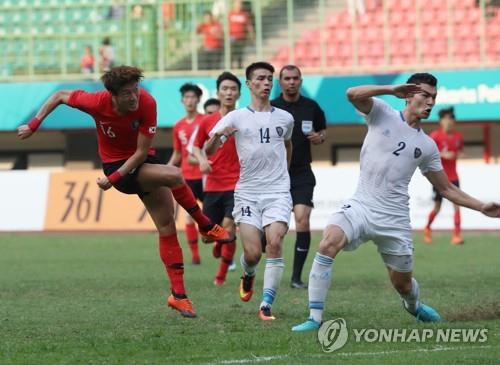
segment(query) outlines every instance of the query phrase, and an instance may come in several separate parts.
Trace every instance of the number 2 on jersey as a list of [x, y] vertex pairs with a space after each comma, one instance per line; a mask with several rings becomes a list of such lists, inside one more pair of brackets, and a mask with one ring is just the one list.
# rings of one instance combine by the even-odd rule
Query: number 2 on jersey
[[400, 150], [401, 152], [406, 146], [405, 142], [402, 142], [402, 141], [398, 143], [399, 148], [393, 151], [392, 153], [397, 156], [401, 155], [400, 154]]
[[260, 143], [270, 143], [270, 141], [269, 128], [264, 128], [266, 129], [261, 128], [259, 129], [260, 133]]

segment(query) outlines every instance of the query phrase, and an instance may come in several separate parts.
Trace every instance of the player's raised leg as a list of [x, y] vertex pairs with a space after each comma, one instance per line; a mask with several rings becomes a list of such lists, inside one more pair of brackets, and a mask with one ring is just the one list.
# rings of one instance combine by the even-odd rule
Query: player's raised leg
[[225, 241], [230, 240], [229, 234], [221, 227], [217, 224], [212, 223], [208, 217], [204, 215], [200, 208], [192, 191], [186, 183], [182, 176], [180, 168], [172, 166], [145, 163], [140, 170], [138, 180], [145, 191], [151, 191], [160, 186], [170, 187], [175, 200], [191, 215], [198, 224], [201, 234], [209, 239], [219, 241]]
[[[420, 302], [419, 299], [419, 285], [415, 278], [412, 277], [412, 272], [399, 272], [389, 267], [388, 268], [389, 276], [392, 284], [403, 300], [403, 305], [405, 309], [419, 321], [426, 322], [437, 322], [441, 320], [439, 313], [431, 307]], [[389, 259], [393, 261], [392, 267], [396, 267], [398, 261], [406, 261], [409, 259], [404, 256], [395, 256], [389, 257], [392, 255], [382, 255], [383, 258], [387, 265]], [[399, 269], [404, 271], [404, 268]]]
[[293, 327], [292, 331], [297, 332], [301, 332], [319, 329], [322, 321], [322, 317], [327, 293], [331, 283], [333, 271], [333, 267], [334, 259], [338, 253], [347, 243], [347, 238], [344, 232], [339, 226], [333, 225], [329, 225], [324, 229], [323, 237], [320, 243], [318, 251], [315, 256], [309, 277], [309, 284], [308, 289], [310, 314], [308, 319], [303, 323]]
[[289, 228], [285, 222], [274, 222], [265, 227], [265, 231], [267, 243], [266, 248], [266, 264], [264, 273], [263, 292], [262, 303], [261, 301], [259, 315], [262, 320], [274, 320], [275, 318], [271, 313], [271, 308], [277, 295], [277, 291], [280, 285], [284, 270], [284, 262], [282, 250], [284, 237]]
[[183, 279], [184, 267], [182, 251], [179, 243], [176, 232], [172, 197], [169, 189], [165, 187], [160, 187], [145, 195], [142, 200], [150, 215], [159, 233], [159, 250], [161, 259], [165, 266], [171, 285], [171, 294], [167, 300], [167, 305], [180, 312], [182, 316], [190, 318], [197, 317], [191, 302], [187, 297]]
[[239, 291], [241, 300], [246, 302], [250, 300], [253, 294], [253, 285], [256, 272], [256, 268], [262, 256], [261, 236], [261, 232], [259, 229], [252, 225], [244, 223], [239, 224], [241, 238], [243, 246], [243, 254], [241, 255], [240, 262], [244, 271], [241, 279]]

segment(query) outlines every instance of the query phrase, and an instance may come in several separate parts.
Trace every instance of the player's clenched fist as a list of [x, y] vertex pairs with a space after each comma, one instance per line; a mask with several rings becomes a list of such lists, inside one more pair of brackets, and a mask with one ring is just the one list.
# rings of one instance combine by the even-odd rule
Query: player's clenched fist
[[21, 139], [25, 139], [30, 137], [34, 132], [27, 124], [23, 124], [17, 128], [18, 136]]
[[98, 177], [96, 183], [97, 181], [97, 185], [103, 190], [107, 190], [111, 188], [112, 186], [112, 185], [109, 181], [107, 177]]

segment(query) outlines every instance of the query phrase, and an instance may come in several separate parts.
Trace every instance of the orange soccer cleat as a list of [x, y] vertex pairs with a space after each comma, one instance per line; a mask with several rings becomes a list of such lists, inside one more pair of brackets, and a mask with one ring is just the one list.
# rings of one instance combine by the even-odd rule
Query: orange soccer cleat
[[188, 318], [194, 318], [196, 317], [196, 313], [192, 305], [192, 303], [188, 298], [178, 299], [176, 298], [172, 295], [170, 295], [167, 300], [167, 303], [169, 307], [175, 310], [179, 311], [182, 316]]
[[424, 242], [428, 244], [432, 244], [432, 232], [430, 228], [425, 228], [424, 231]]
[[464, 244], [464, 241], [462, 237], [458, 234], [453, 234], [451, 241], [451, 244], [454, 245], [460, 245]]
[[214, 224], [210, 230], [206, 231], [200, 229], [200, 233], [203, 237], [203, 242], [206, 243], [210, 243], [215, 241], [224, 242], [228, 242], [232, 240], [232, 239], [229, 234], [224, 228], [217, 224]]
[[253, 292], [253, 284], [255, 276], [249, 276], [244, 273], [244, 274], [241, 278], [239, 290], [240, 298], [242, 301], [247, 302], [251, 299]]

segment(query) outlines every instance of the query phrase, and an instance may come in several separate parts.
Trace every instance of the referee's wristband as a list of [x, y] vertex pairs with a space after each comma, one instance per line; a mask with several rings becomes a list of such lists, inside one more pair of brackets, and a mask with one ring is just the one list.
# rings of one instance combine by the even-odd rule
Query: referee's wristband
[[33, 132], [37, 130], [41, 124], [42, 121], [39, 118], [35, 117], [33, 118], [32, 118], [28, 124], [28, 126]]
[[120, 181], [122, 177], [122, 176], [117, 169], [116, 171], [115, 171], [107, 177], [109, 182], [113, 185], [114, 185]]

